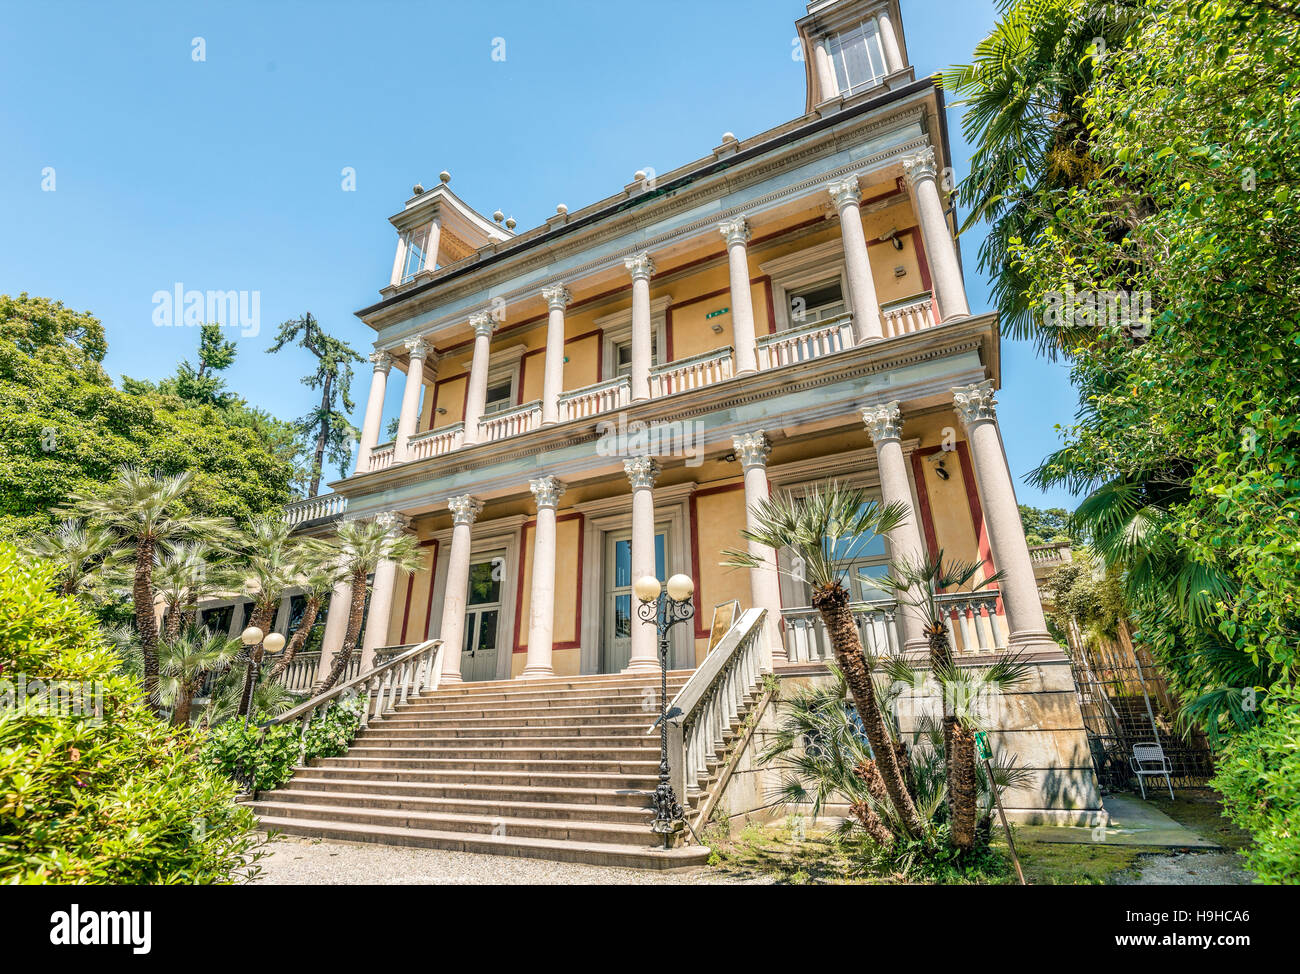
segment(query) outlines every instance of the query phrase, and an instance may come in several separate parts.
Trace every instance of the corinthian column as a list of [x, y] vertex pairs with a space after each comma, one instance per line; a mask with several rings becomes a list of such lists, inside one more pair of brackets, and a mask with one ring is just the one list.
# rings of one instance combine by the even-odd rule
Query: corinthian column
[[855, 338], [858, 343], [879, 340], [883, 337], [880, 309], [870, 265], [867, 246], [860, 213], [860, 190], [856, 175], [828, 183], [827, 190], [839, 212], [843, 248], [849, 288], [849, 296], [852, 303]]
[[[392, 610], [397, 568], [393, 561], [384, 559], [376, 567], [362, 646], [360, 673], [372, 668], [375, 650], [383, 647], [386, 643]], [[387, 512], [376, 515], [375, 521], [385, 527], [391, 536], [399, 534], [408, 528], [409, 519], [397, 512]]]
[[996, 420], [993, 385], [990, 379], [974, 385], [952, 389], [955, 409], [967, 432], [977, 484], [995, 567], [1003, 576], [999, 584], [1010, 633], [1009, 642], [1012, 649], [1043, 642], [1055, 645], [1047, 631], [1031, 560], [1020, 517], [1013, 483]]
[[363, 422], [357, 460], [354, 474], [368, 472], [371, 454], [378, 441], [386, 392], [386, 383], [393, 361], [389, 352], [377, 351], [369, 356], [373, 366], [372, 379]]
[[[777, 569], [777, 556], [773, 547], [751, 540], [747, 544], [750, 555], [763, 563], [761, 567], [751, 568], [749, 572], [752, 606], [767, 610], [764, 632], [767, 645], [761, 665], [770, 669], [772, 665], [786, 662], [787, 656], [782, 637], [780, 584]], [[769, 487], [766, 472], [766, 462], [771, 450], [770, 440], [762, 429], [733, 437], [734, 452], [743, 469], [747, 527], [751, 532], [758, 529], [757, 513], [759, 506], [769, 498]]]
[[[885, 505], [900, 504], [907, 510], [907, 519], [888, 533], [891, 560], [910, 566], [918, 566], [925, 556], [917, 515], [913, 505], [909, 474], [901, 443], [902, 421], [898, 400], [864, 408], [862, 414], [866, 429], [875, 446], [882, 499]], [[923, 625], [915, 610], [904, 605], [899, 608], [900, 635], [906, 652], [925, 652], [929, 646]]]
[[542, 425], [554, 424], [559, 421], [559, 397], [563, 390], [563, 378], [565, 327], [565, 309], [571, 300], [570, 291], [562, 284], [556, 284], [543, 289], [542, 294], [548, 305], [549, 312], [544, 361], [544, 371], [542, 405]]
[[415, 434], [419, 416], [420, 399], [425, 363], [430, 347], [420, 336], [405, 342], [409, 359], [395, 443], [396, 459], [405, 460], [410, 458], [409, 438]]
[[528, 647], [525, 667], [521, 675], [525, 678], [547, 677], [554, 675], [552, 656], [554, 615], [556, 547], [556, 507], [565, 487], [558, 479], [549, 476], [529, 481], [537, 507], [532, 568]]
[[479, 422], [484, 414], [487, 390], [491, 336], [496, 326], [496, 321], [491, 313], [481, 312], [470, 317], [469, 322], [475, 333], [475, 338], [468, 385], [464, 422], [464, 444], [478, 443], [479, 433]]
[[[646, 456], [639, 456], [624, 460], [624, 466], [632, 488], [632, 537], [631, 566], [633, 583], [644, 576], [657, 576], [655, 552], [655, 528], [653, 487], [662, 468], [656, 459]], [[631, 655], [625, 672], [655, 671], [659, 668], [656, 643], [657, 637], [654, 627], [640, 621], [633, 604], [631, 616]]]
[[931, 267], [936, 298], [942, 320], [970, 315], [961, 271], [936, 181], [937, 166], [932, 147], [928, 146], [915, 154], [903, 160], [904, 174], [913, 196], [925, 251]]
[[741, 374], [757, 371], [755, 326], [747, 256], [747, 244], [751, 235], [749, 225], [743, 216], [719, 224], [718, 229], [726, 242], [728, 251], [731, 313], [732, 317], [736, 373]]
[[447, 503], [453, 515], [453, 529], [450, 547], [440, 630], [444, 660], [441, 681], [445, 683], [462, 683], [460, 668], [463, 645], [472, 541], [471, 527], [482, 509], [482, 502], [468, 494], [451, 497]]
[[650, 371], [652, 363], [652, 335], [649, 280], [655, 271], [655, 264], [649, 254], [645, 252], [625, 260], [625, 266], [632, 278], [631, 374], [631, 390], [633, 402], [650, 398]]

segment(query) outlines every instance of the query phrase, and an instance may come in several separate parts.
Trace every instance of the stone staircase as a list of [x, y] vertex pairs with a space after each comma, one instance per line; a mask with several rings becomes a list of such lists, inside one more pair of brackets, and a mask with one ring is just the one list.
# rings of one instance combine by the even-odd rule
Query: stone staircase
[[[317, 760], [296, 770], [292, 780], [250, 804], [265, 829], [288, 834], [587, 863], [661, 869], [698, 865], [707, 860], [709, 850], [698, 845], [668, 850], [651, 848], [651, 797], [658, 782], [659, 736], [645, 733], [658, 714], [658, 673], [468, 683], [417, 695], [360, 733], [345, 756]], [[683, 686], [691, 671], [669, 673], [669, 698]]]

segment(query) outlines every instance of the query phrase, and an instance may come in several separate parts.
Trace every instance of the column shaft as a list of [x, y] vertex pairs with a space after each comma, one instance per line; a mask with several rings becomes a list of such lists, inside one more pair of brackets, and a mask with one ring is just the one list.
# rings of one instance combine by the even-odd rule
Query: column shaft
[[653, 356], [652, 330], [649, 281], [655, 269], [653, 260], [646, 252], [625, 261], [625, 265], [632, 277], [631, 376], [631, 390], [633, 402], [650, 398], [650, 372]]
[[571, 299], [569, 292], [563, 285], [554, 285], [543, 290], [543, 295], [547, 301], [549, 310], [544, 367], [542, 407], [542, 425], [550, 425], [559, 421], [559, 398], [563, 390], [563, 377], [565, 330], [565, 308]]
[[490, 352], [491, 335], [495, 328], [495, 321], [489, 313], [480, 313], [471, 317], [470, 322], [476, 332], [470, 371], [464, 418], [464, 444], [478, 443], [479, 438], [479, 423], [483, 416], [486, 400]]
[[556, 504], [565, 487], [552, 476], [529, 481], [537, 503], [537, 516], [534, 533], [527, 658], [522, 676], [526, 678], [553, 676], [553, 644], [556, 549]]
[[[749, 569], [752, 607], [767, 609], [765, 632], [766, 647], [762, 659], [763, 666], [769, 669], [774, 665], [787, 662], [787, 655], [782, 636], [782, 610], [776, 551], [770, 546], [751, 540], [747, 542], [749, 554], [763, 563], [764, 567]], [[758, 528], [757, 509], [769, 496], [769, 486], [766, 473], [766, 463], [771, 447], [764, 430], [734, 437], [733, 444], [736, 455], [742, 464], [747, 527], [752, 531]]]
[[903, 69], [905, 66], [898, 41], [896, 32], [891, 19], [887, 11], [882, 10], [877, 16], [878, 26], [888, 74], [892, 74]]
[[839, 211], [844, 255], [849, 288], [849, 297], [852, 303], [855, 338], [858, 343], [877, 340], [883, 337], [880, 309], [873, 278], [860, 212], [859, 184], [855, 175], [832, 183], [827, 188]]
[[370, 357], [374, 367], [361, 434], [356, 465], [354, 474], [367, 472], [369, 468], [370, 456], [378, 442], [378, 436], [382, 420], [388, 374], [392, 364], [392, 357], [387, 352], [375, 352]]
[[360, 672], [365, 672], [373, 666], [375, 650], [386, 646], [393, 605], [397, 566], [392, 560], [384, 559], [376, 566], [361, 651]]
[[318, 684], [324, 680], [331, 670], [336, 654], [342, 647], [346, 634], [349, 613], [351, 609], [352, 587], [348, 581], [340, 581], [334, 585], [330, 600], [322, 642], [321, 657], [319, 661], [314, 683]]
[[399, 461], [409, 459], [410, 455], [409, 438], [417, 432], [420, 407], [420, 398], [423, 385], [423, 373], [428, 347], [422, 338], [417, 338], [405, 343], [409, 357], [395, 443], [396, 457]]
[[935, 295], [942, 321], [970, 314], [960, 267], [953, 238], [946, 218], [937, 183], [937, 166], [932, 146], [926, 148], [903, 161], [906, 179], [911, 189], [927, 258], [931, 269]]
[[750, 373], [757, 370], [756, 335], [747, 254], [747, 242], [750, 237], [750, 229], [744, 216], [719, 224], [719, 231], [726, 241], [728, 251], [730, 298], [736, 374]]
[[[655, 523], [653, 487], [661, 468], [657, 461], [649, 457], [636, 457], [625, 460], [624, 465], [632, 486], [632, 539], [631, 562], [633, 584], [644, 576], [657, 576], [655, 550]], [[625, 672], [658, 671], [657, 636], [654, 626], [643, 622], [637, 617], [634, 604], [631, 622], [631, 653]]]
[[955, 407], [967, 431], [980, 499], [995, 567], [1003, 576], [999, 584], [1010, 633], [1010, 647], [1015, 648], [1044, 643], [1055, 644], [1048, 633], [1031, 560], [1020, 517], [1013, 482], [996, 420], [994, 396], [991, 379], [977, 384], [953, 389]]
[[460, 668], [464, 639], [472, 540], [471, 526], [482, 508], [482, 503], [467, 494], [451, 498], [449, 506], [453, 514], [453, 527], [444, 594], [440, 634], [443, 644], [444, 660], [442, 674], [442, 683], [462, 683]]

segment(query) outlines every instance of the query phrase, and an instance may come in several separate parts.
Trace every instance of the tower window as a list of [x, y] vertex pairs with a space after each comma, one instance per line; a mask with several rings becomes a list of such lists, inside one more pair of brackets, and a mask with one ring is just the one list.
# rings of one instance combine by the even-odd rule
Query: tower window
[[836, 34], [829, 39], [828, 50], [834, 66], [837, 83], [841, 94], [850, 94], [877, 85], [886, 73], [884, 56], [876, 20], [871, 19]]
[[407, 232], [405, 236], [406, 248], [401, 282], [405, 283], [413, 278], [426, 267], [427, 250], [430, 226], [426, 225]]

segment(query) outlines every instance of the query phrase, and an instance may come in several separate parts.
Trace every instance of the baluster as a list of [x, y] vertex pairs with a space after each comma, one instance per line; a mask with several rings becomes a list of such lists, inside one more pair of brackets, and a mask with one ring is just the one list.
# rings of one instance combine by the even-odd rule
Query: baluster
[[368, 679], [362, 683], [358, 688], [361, 695], [362, 703], [360, 718], [360, 728], [364, 730], [369, 726], [369, 710], [370, 706], [369, 693], [370, 684]]
[[968, 601], [959, 608], [959, 616], [962, 634], [962, 652], [973, 652], [977, 645], [972, 607]]
[[307, 739], [309, 730], [316, 708], [312, 706], [301, 721], [302, 727], [300, 737], [300, 742], [299, 765], [304, 765], [306, 758]]

